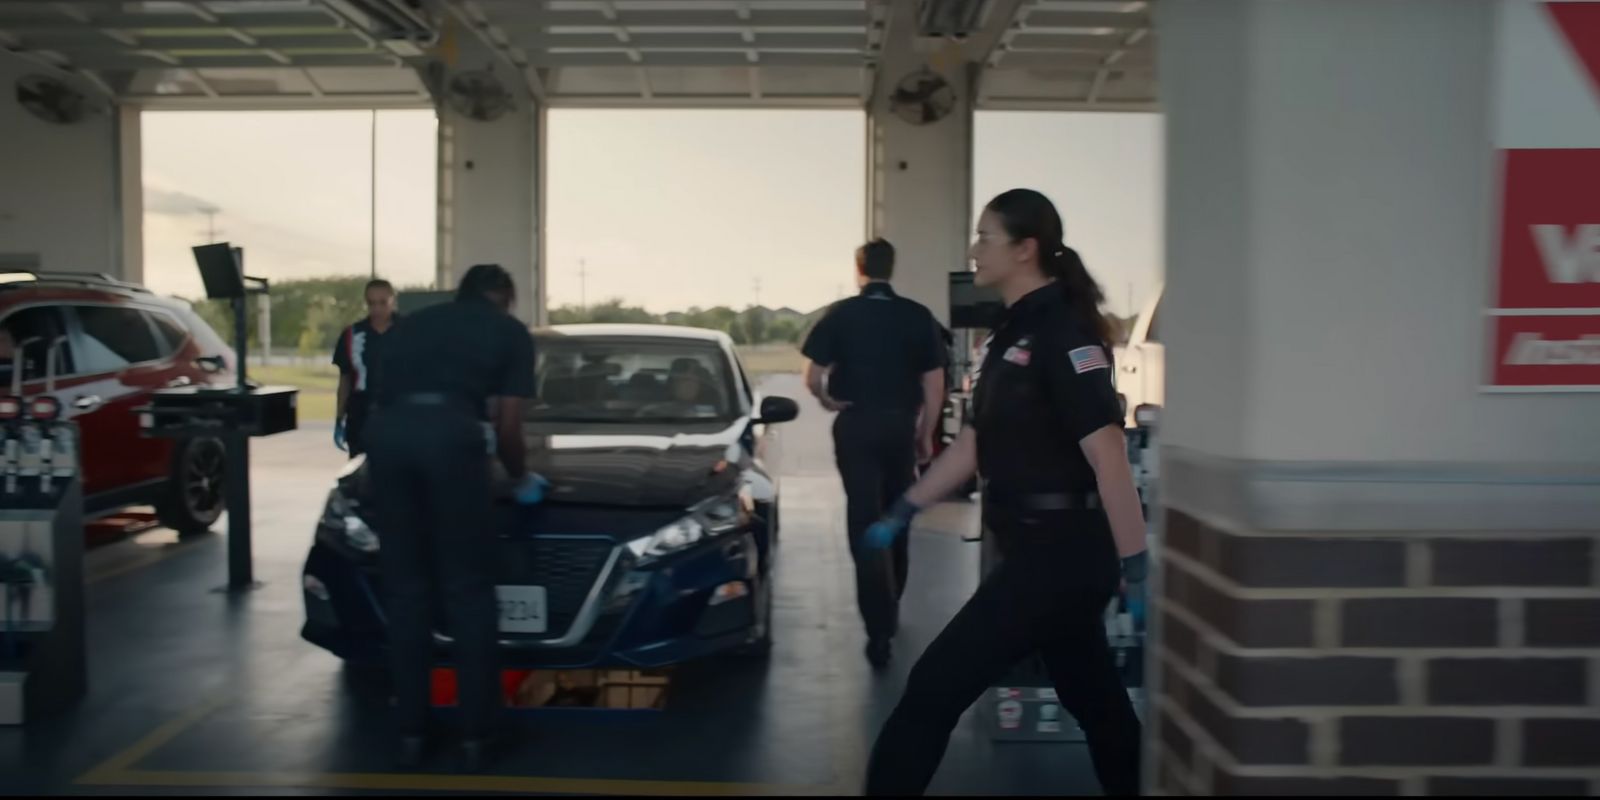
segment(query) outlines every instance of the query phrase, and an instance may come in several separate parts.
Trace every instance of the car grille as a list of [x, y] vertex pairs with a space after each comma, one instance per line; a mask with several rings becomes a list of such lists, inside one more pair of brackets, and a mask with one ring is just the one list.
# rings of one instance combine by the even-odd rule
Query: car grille
[[508, 539], [500, 541], [497, 552], [497, 582], [503, 585], [534, 585], [546, 588], [549, 623], [546, 634], [501, 634], [506, 639], [553, 638], [565, 635], [578, 614], [600, 574], [614, 545], [610, 539], [545, 537], [532, 539]]

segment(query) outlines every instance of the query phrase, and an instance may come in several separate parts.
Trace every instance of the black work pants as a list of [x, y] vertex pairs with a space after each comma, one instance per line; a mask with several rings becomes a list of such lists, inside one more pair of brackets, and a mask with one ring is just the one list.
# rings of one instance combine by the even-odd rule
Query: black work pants
[[436, 597], [442, 601], [458, 677], [462, 732], [466, 738], [481, 738], [490, 734], [501, 704], [498, 670], [498, 605], [495, 590], [495, 532], [492, 527], [490, 474], [480, 423], [467, 414], [444, 410], [400, 407], [376, 409], [368, 427], [370, 478], [382, 528], [381, 566], [386, 593], [389, 637], [399, 732], [403, 736], [423, 735], [430, 701], [429, 678], [433, 664]]
[[370, 401], [365, 392], [353, 392], [347, 401], [346, 416], [346, 445], [349, 457], [354, 458], [367, 452], [367, 429], [370, 416]]
[[889, 551], [874, 550], [863, 547], [864, 532], [887, 511], [888, 507], [913, 484], [915, 473], [915, 412], [850, 408], [837, 414], [833, 426], [836, 461], [847, 499], [847, 532], [855, 568], [858, 605], [870, 640], [892, 639], [898, 626], [898, 605], [908, 577], [909, 561], [909, 532], [899, 537]]
[[985, 510], [985, 517], [1000, 546], [1002, 561], [915, 664], [901, 699], [880, 734], [871, 757], [866, 784], [867, 795], [923, 794], [936, 771], [953, 728], [966, 709], [1020, 661], [1036, 652], [1041, 655], [1062, 704], [1084, 730], [1096, 773], [1106, 794], [1120, 796], [1139, 793], [1141, 727], [1117, 669], [1105, 635], [1104, 614], [1119, 582], [1115, 547], [1102, 511], [1008, 513]]

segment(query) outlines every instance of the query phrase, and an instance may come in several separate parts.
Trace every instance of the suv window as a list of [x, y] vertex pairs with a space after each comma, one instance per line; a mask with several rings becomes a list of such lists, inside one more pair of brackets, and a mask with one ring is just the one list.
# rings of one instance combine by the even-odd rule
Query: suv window
[[161, 341], [158, 342], [161, 357], [169, 356], [176, 352], [187, 339], [189, 334], [186, 328], [169, 314], [159, 311], [147, 311], [146, 314], [156, 329]]
[[[46, 377], [48, 344], [64, 334], [66, 329], [63, 315], [57, 307], [37, 306], [18, 310], [6, 316], [0, 323], [0, 391], [9, 391], [13, 375], [13, 369], [18, 348], [29, 339], [38, 339], [23, 347], [23, 381], [41, 380]], [[61, 360], [57, 366], [57, 374], [62, 375], [73, 374], [72, 354], [69, 347], [63, 345], [58, 356]]]
[[84, 337], [81, 353], [77, 353], [81, 372], [102, 372], [116, 370], [129, 365], [156, 360], [162, 356], [163, 350], [156, 341], [154, 331], [146, 317], [135, 309], [110, 306], [79, 306], [75, 309]]

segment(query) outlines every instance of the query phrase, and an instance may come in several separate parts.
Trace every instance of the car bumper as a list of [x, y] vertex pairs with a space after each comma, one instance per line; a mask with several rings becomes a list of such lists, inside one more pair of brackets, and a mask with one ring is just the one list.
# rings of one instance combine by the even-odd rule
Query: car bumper
[[[500, 659], [504, 668], [538, 669], [612, 667], [659, 668], [709, 656], [754, 642], [764, 635], [767, 585], [754, 534], [737, 532], [702, 544], [691, 550], [642, 567], [635, 567], [625, 548], [597, 538], [540, 543], [546, 578], [513, 577], [502, 582], [550, 581], [549, 631], [540, 635], [501, 634]], [[349, 662], [377, 662], [386, 658], [388, 639], [381, 578], [374, 558], [359, 558], [319, 540], [312, 548], [302, 575], [306, 617], [302, 637]], [[449, 665], [451, 639], [446, 631], [435, 631], [437, 663]], [[590, 548], [598, 567], [590, 569], [587, 558], [574, 557], [579, 548]], [[518, 543], [502, 542], [503, 548], [514, 549]]]

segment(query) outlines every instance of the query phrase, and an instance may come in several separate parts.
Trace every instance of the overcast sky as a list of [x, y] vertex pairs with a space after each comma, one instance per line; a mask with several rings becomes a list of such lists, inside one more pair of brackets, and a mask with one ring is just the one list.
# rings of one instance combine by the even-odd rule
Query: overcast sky
[[[551, 305], [617, 298], [661, 312], [698, 303], [742, 306], [759, 301], [810, 310], [849, 288], [852, 251], [863, 235], [864, 114], [839, 111], [625, 111], [557, 110], [549, 115], [548, 291]], [[158, 291], [195, 297], [201, 288], [188, 248], [206, 240], [213, 220], [219, 237], [245, 246], [250, 273], [275, 278], [367, 273], [370, 267], [372, 114], [368, 112], [146, 112], [143, 130], [146, 195], [146, 280]], [[986, 112], [978, 115], [974, 182], [976, 206], [1004, 189], [1028, 185], [1055, 199], [1066, 219], [1068, 236], [1107, 289], [1113, 310], [1125, 311], [1129, 288], [1140, 303], [1161, 274], [1161, 122], [1155, 115]], [[435, 124], [429, 111], [377, 112], [377, 266], [380, 274], [404, 285], [430, 283], [434, 275]]]

